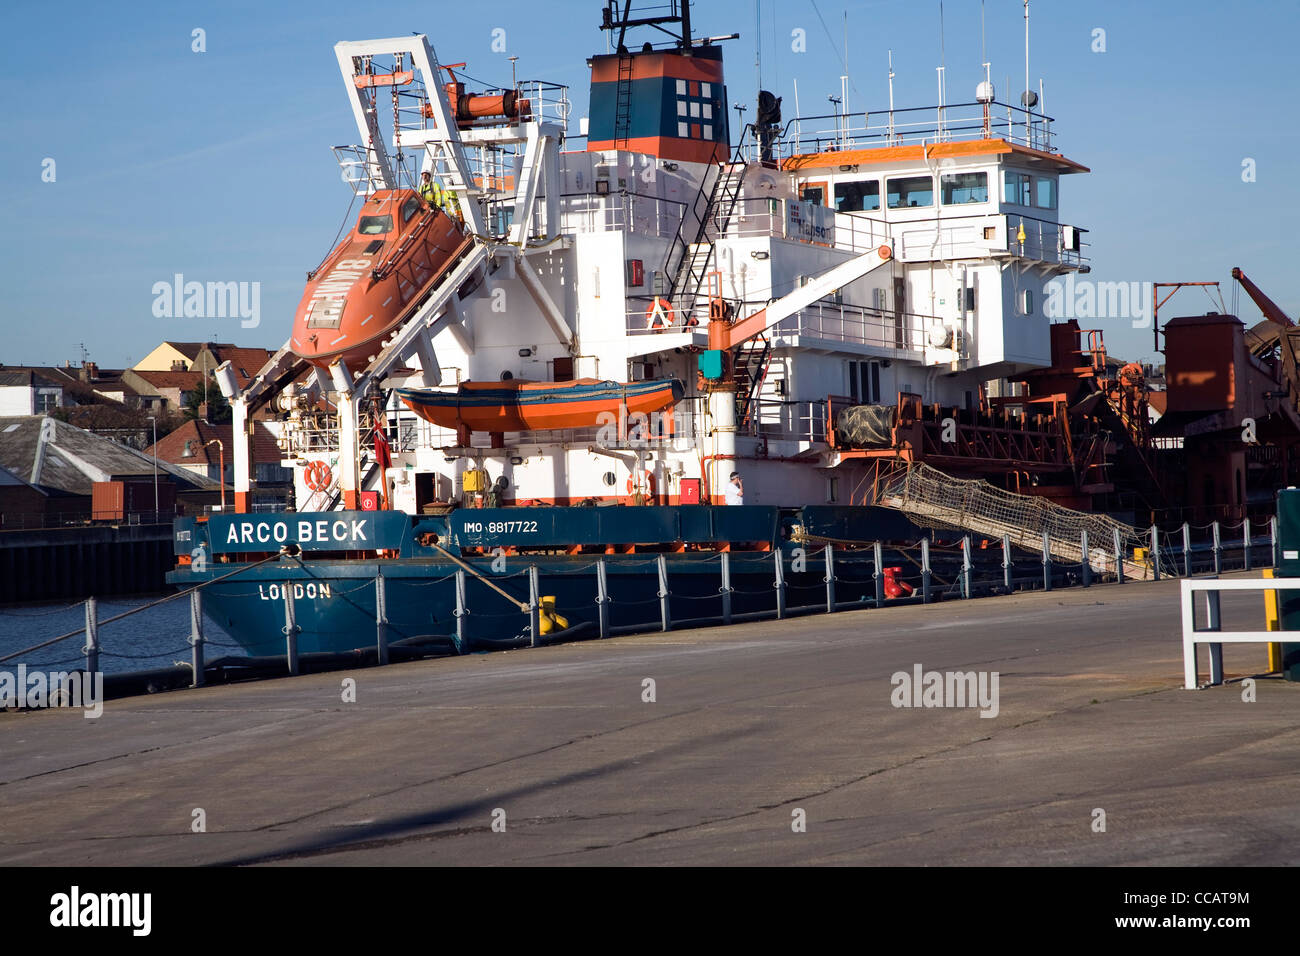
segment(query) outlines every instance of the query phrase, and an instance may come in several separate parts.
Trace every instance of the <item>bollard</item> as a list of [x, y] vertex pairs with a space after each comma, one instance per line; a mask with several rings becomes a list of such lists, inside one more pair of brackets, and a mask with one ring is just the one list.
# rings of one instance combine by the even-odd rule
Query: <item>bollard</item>
[[1214, 571], [1217, 576], [1222, 573], [1221, 558], [1220, 526], [1218, 521], [1212, 522], [1213, 546]]
[[1003, 558], [1002, 563], [1004, 587], [1009, 593], [1012, 588], [1012, 563], [1010, 538], [1009, 534], [1002, 534], [1002, 548]]
[[828, 544], [824, 550], [825, 575], [824, 579], [826, 586], [827, 613], [833, 613], [836, 609], [834, 568], [833, 561], [833, 546]]
[[729, 552], [723, 551], [721, 555], [721, 583], [720, 592], [722, 596], [722, 613], [723, 623], [728, 625], [732, 623], [732, 590], [731, 586]]
[[[661, 630], [665, 632], [671, 630], [671, 625], [669, 601], [668, 576], [665, 556], [661, 553], [657, 559], [659, 586], [658, 596], [660, 600], [661, 618]], [[779, 551], [777, 551], [778, 559], [778, 569], [779, 567]]]
[[1121, 534], [1119, 528], [1113, 529], [1113, 546], [1116, 565], [1116, 569], [1117, 583], [1123, 584], [1124, 580], [1124, 559]]
[[1086, 588], [1091, 586], [1091, 571], [1089, 555], [1088, 535], [1086, 529], [1081, 529], [1081, 572], [1082, 586]]
[[1049, 538], [1048, 533], [1045, 529], [1042, 533], [1041, 552], [1041, 556], [1043, 575], [1044, 591], [1051, 591], [1051, 560], [1049, 548]]
[[1251, 523], [1249, 517], [1243, 518], [1243, 554], [1244, 570], [1251, 571]]
[[200, 591], [195, 590], [191, 595], [190, 605], [191, 629], [190, 643], [192, 648], [192, 666], [193, 676], [192, 687], [203, 686], [205, 677], [203, 626]]
[[1281, 561], [1278, 549], [1278, 520], [1276, 516], [1270, 517], [1270, 540], [1272, 561], [1275, 567], [1280, 565]]
[[875, 604], [877, 608], [882, 608], [884, 603], [883, 576], [883, 547], [881, 541], [876, 541], [873, 546], [874, 568]]
[[455, 594], [456, 606], [453, 613], [455, 618], [456, 630], [455, 642], [458, 653], [462, 654], [466, 653], [466, 623], [465, 619], [468, 614], [467, 601], [467, 579], [464, 569], [457, 569], [455, 581]]
[[963, 598], [969, 599], [973, 596], [972, 587], [972, 578], [973, 574], [970, 535], [965, 535], [962, 540], [962, 558], [963, 562], [962, 573], [962, 582]]
[[386, 585], [381, 569], [377, 569], [375, 580], [377, 661], [381, 665], [389, 664], [388, 629], [388, 623], [386, 607]]
[[922, 596], [923, 604], [930, 603], [931, 581], [930, 556], [929, 549], [929, 539], [924, 536], [921, 540], [922, 568]]
[[297, 639], [299, 629], [296, 623], [295, 605], [292, 585], [285, 582], [282, 586], [285, 606], [285, 622], [284, 631], [286, 638], [286, 659], [289, 674], [296, 676], [299, 672], [298, 644]]
[[538, 646], [540, 633], [540, 592], [539, 573], [536, 565], [529, 565], [529, 585], [530, 593], [528, 605], [529, 625], [531, 637], [530, 645], [534, 647]]
[[783, 554], [779, 547], [773, 550], [774, 562], [774, 586], [776, 594], [776, 614], [778, 619], [784, 618], [786, 609], [786, 586], [783, 563]]
[[1183, 548], [1184, 570], [1184, 576], [1189, 578], [1192, 574], [1191, 565], [1190, 526], [1186, 521], [1182, 527]]
[[99, 672], [99, 650], [97, 608], [97, 603], [95, 597], [88, 597], [85, 603], [85, 624], [86, 642], [83, 649], [86, 655], [87, 667], [87, 673], [92, 676]]
[[1150, 529], [1150, 551], [1152, 571], [1152, 580], [1159, 580], [1160, 575], [1159, 566], [1159, 551], [1158, 528], [1154, 523]]
[[597, 602], [599, 633], [600, 638], [609, 638], [609, 605], [610, 601], [608, 587], [606, 562], [602, 556], [597, 563]]
[[[1205, 591], [1206, 600], [1207, 630], [1212, 631], [1221, 631], [1220, 596], [1219, 591]], [[1223, 681], [1222, 643], [1209, 643], [1210, 685], [1220, 685]]]

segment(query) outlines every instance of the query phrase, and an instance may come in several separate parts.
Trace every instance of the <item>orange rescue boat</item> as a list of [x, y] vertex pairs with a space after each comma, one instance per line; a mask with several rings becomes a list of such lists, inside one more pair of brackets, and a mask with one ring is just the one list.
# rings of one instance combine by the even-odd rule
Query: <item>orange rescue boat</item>
[[311, 275], [296, 314], [291, 342], [293, 352], [322, 369], [340, 357], [355, 371], [381, 350], [381, 340], [414, 311], [437, 280], [471, 248], [472, 241], [458, 220], [424, 203], [413, 189], [381, 190], [367, 197], [354, 229]]
[[650, 414], [671, 408], [685, 394], [680, 381], [669, 379], [628, 383], [582, 379], [566, 382], [529, 382], [521, 380], [498, 382], [464, 382], [453, 393], [427, 389], [398, 389], [398, 394], [404, 403], [424, 419], [441, 427], [495, 433], [591, 427], [601, 424], [600, 416], [607, 413], [618, 417], [623, 407], [630, 414]]

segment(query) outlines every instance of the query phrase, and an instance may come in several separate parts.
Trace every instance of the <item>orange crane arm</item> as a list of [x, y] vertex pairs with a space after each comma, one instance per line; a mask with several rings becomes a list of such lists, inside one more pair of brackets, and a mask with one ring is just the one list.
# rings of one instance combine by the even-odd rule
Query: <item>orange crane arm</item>
[[1247, 293], [1260, 309], [1266, 318], [1284, 327], [1289, 327], [1295, 324], [1262, 290], [1251, 281], [1239, 267], [1234, 267], [1231, 271], [1232, 278], [1240, 283]]

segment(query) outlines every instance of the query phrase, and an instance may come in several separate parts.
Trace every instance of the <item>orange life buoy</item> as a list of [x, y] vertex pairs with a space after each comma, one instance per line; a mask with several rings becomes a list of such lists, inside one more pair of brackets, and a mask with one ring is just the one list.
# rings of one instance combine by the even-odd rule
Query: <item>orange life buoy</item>
[[674, 324], [675, 318], [674, 310], [668, 300], [656, 295], [646, 310], [646, 329], [661, 329], [670, 327]]
[[638, 489], [635, 479], [635, 474], [630, 474], [626, 482], [627, 494], [631, 496], [639, 493], [643, 494], [647, 497], [655, 497], [657, 492], [656, 480], [653, 472], [647, 469], [643, 473], [644, 476], [641, 489]]
[[308, 488], [314, 491], [324, 491], [329, 487], [332, 481], [332, 475], [330, 467], [323, 461], [311, 461], [306, 467], [304, 474], [304, 481]]

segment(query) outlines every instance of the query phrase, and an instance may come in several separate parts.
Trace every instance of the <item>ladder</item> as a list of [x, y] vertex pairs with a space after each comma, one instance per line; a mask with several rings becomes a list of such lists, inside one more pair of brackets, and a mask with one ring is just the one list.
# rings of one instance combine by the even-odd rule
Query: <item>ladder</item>
[[[693, 201], [683, 212], [682, 221], [667, 260], [667, 271], [673, 276], [668, 298], [683, 321], [692, 314], [707, 296], [701, 296], [701, 289], [709, 273], [715, 241], [726, 233], [731, 224], [747, 168], [742, 152], [749, 132], [747, 126], [728, 163], [721, 165], [712, 179], [706, 174]], [[688, 241], [685, 234], [694, 225], [694, 236]]]
[[616, 149], [628, 149], [631, 112], [632, 71], [633, 56], [625, 52], [619, 54], [614, 140]]
[[[738, 391], [738, 401], [743, 403], [738, 410], [741, 425], [746, 428], [757, 414], [757, 399], [770, 364], [772, 348], [770, 339], [766, 336], [759, 336], [744, 343], [737, 353], [734, 366], [737, 381], [745, 386], [744, 396]], [[746, 377], [744, 383], [739, 382], [742, 374]]]

